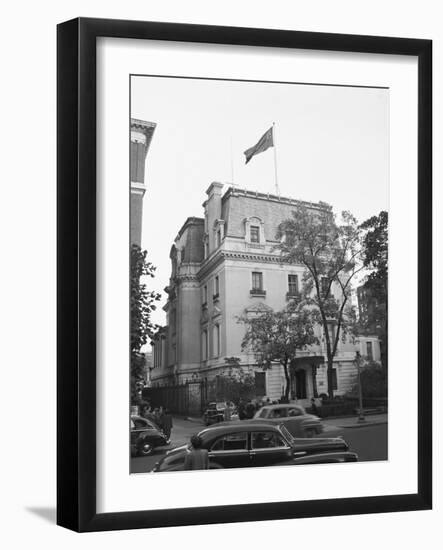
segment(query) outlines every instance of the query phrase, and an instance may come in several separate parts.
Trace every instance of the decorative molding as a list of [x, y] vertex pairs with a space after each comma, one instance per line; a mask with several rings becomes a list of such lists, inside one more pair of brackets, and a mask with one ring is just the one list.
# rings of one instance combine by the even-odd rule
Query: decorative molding
[[214, 253], [201, 264], [201, 267], [197, 274], [198, 279], [201, 280], [210, 273], [225, 260], [230, 259], [245, 262], [251, 262], [270, 263], [284, 265], [298, 266], [303, 268], [302, 264], [290, 264], [287, 260], [282, 259], [280, 255], [263, 253], [265, 254], [242, 251], [231, 251], [219, 249]]
[[211, 316], [212, 318], [213, 319], [217, 317], [221, 316], [222, 312], [220, 308], [216, 306], [214, 306], [213, 311]]
[[272, 311], [272, 308], [263, 302], [260, 302], [247, 307], [245, 310], [248, 313], [259, 313], [265, 311]]

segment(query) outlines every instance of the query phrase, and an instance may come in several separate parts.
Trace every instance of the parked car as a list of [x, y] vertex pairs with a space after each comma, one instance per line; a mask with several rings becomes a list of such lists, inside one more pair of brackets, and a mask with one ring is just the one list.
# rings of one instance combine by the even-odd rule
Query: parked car
[[[212, 424], [224, 421], [224, 413], [226, 406], [226, 402], [210, 402], [204, 412], [203, 417], [204, 423], [208, 426]], [[234, 406], [231, 406], [231, 420], [238, 420], [238, 414]]]
[[155, 447], [163, 446], [169, 444], [169, 440], [159, 427], [153, 422], [137, 415], [131, 415], [131, 455], [148, 456], [154, 451]]
[[307, 414], [303, 407], [299, 405], [285, 404], [279, 404], [277, 405], [267, 405], [258, 410], [254, 417], [254, 420], [268, 420], [277, 424], [283, 423], [292, 436], [297, 437], [312, 437], [323, 432], [323, 426], [319, 417], [311, 414]]
[[[198, 433], [202, 441], [202, 447], [208, 450], [210, 469], [272, 466], [323, 463], [333, 463], [357, 461], [357, 455], [349, 450], [347, 443], [341, 438], [294, 438], [282, 423], [278, 425], [268, 421], [247, 420], [239, 422], [226, 422], [206, 428]], [[185, 457], [191, 450], [190, 445], [184, 445], [167, 452], [165, 456], [156, 464], [152, 471], [155, 472], [183, 470]]]

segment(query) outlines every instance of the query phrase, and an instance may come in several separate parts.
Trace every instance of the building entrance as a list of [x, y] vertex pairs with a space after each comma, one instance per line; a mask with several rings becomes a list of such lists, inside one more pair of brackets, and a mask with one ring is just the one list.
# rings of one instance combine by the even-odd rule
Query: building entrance
[[295, 393], [297, 399], [306, 399], [307, 395], [306, 380], [306, 373], [305, 369], [297, 369], [295, 372]]

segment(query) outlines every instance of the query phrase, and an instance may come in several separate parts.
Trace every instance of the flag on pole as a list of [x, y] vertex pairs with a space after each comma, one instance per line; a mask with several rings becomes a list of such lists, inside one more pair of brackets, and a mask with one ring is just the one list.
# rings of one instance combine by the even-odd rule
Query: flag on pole
[[250, 161], [253, 156], [265, 151], [270, 147], [274, 146], [273, 131], [273, 126], [268, 130], [267, 130], [257, 143], [257, 144], [243, 152], [246, 158], [246, 165]]

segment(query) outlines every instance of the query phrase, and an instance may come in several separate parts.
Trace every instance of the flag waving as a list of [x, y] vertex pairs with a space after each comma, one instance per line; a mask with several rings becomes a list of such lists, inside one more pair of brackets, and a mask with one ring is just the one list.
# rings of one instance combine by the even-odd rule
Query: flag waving
[[273, 131], [273, 126], [268, 130], [267, 130], [257, 143], [257, 144], [243, 152], [246, 158], [246, 165], [250, 161], [253, 156], [265, 151], [270, 147], [274, 146]]

